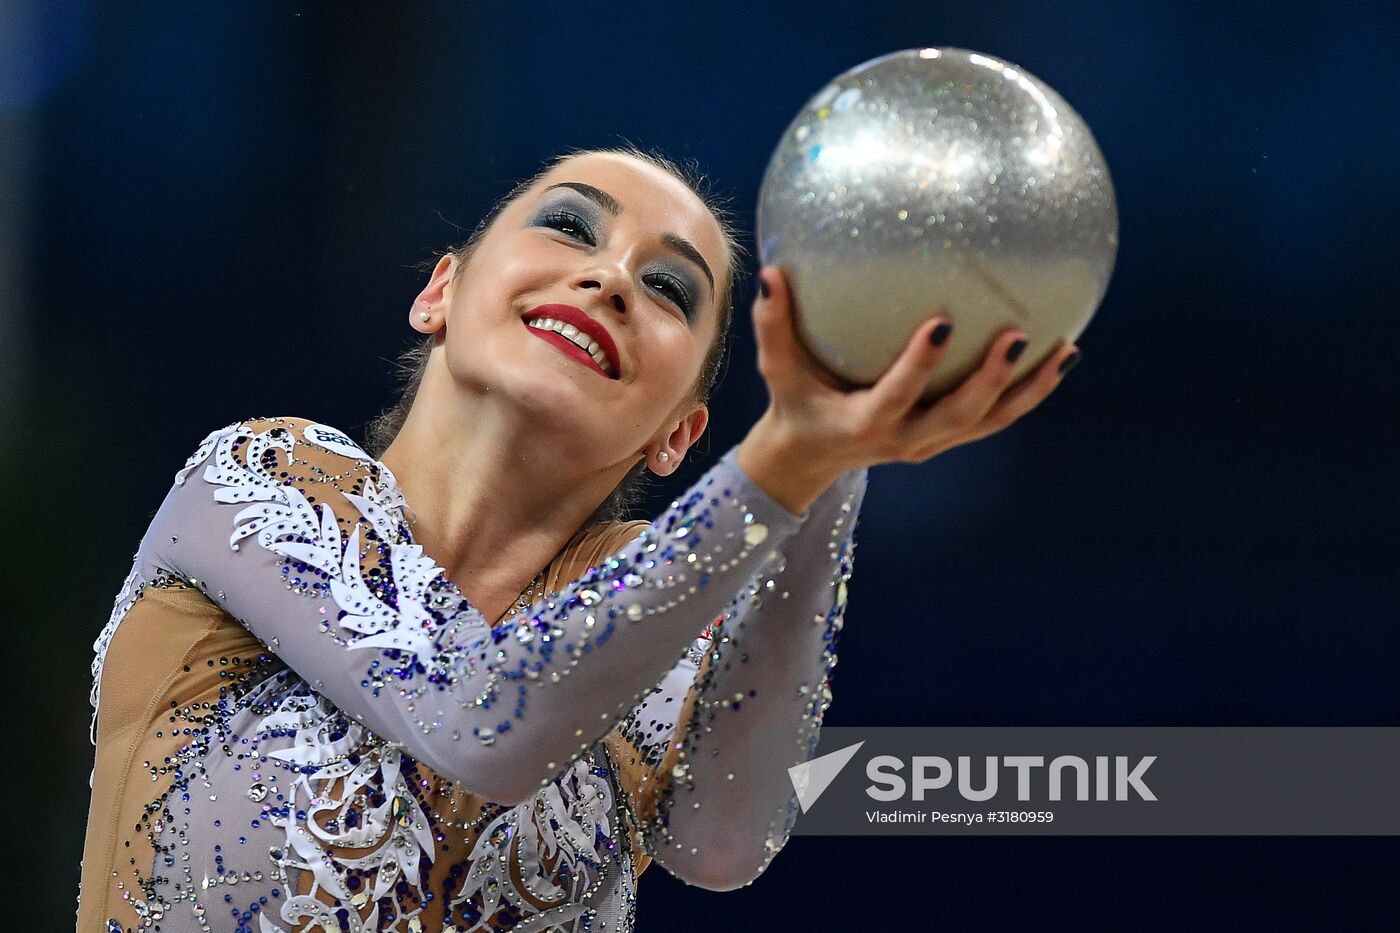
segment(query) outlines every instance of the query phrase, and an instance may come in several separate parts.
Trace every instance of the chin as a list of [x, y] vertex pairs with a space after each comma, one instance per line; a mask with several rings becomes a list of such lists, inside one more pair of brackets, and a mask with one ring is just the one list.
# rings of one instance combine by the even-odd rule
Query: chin
[[506, 396], [542, 428], [565, 430], [576, 430], [580, 424], [599, 417], [601, 398], [589, 393], [590, 387], [584, 378], [591, 378], [588, 373], [579, 373], [580, 378], [551, 366], [517, 365], [507, 367], [488, 391], [492, 394]]

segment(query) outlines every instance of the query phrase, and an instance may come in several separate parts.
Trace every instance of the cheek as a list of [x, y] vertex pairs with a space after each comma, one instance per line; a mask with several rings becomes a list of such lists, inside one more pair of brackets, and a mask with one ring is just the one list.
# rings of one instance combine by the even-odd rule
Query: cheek
[[499, 249], [494, 258], [501, 277], [508, 282], [533, 281], [557, 273], [563, 251], [558, 245], [549, 243], [540, 237], [521, 237]]
[[557, 280], [565, 270], [566, 251], [538, 236], [523, 236], [498, 240], [479, 251], [464, 274], [464, 286], [469, 300], [473, 294], [499, 302], [503, 297], [508, 300], [523, 290], [541, 287], [545, 283]]
[[699, 335], [693, 335], [685, 324], [677, 320], [673, 322], [660, 322], [647, 330], [642, 351], [642, 364], [651, 378], [647, 380], [656, 390], [665, 394], [668, 403], [672, 403], [692, 387], [699, 373], [706, 348], [699, 341]]
[[467, 354], [480, 354], [482, 342], [506, 335], [506, 330], [523, 314], [522, 296], [531, 293], [538, 294], [552, 280], [558, 280], [557, 263], [551, 264], [544, 252], [535, 247], [517, 250], [507, 249], [483, 250], [474, 256], [470, 267], [464, 270], [460, 286], [453, 299], [454, 327], [449, 326], [447, 335], [449, 354], [464, 359]]

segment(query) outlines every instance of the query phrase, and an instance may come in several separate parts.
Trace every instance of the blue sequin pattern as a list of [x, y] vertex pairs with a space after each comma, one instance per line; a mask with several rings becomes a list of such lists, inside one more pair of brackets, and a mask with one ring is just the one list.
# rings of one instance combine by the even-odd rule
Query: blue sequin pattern
[[[194, 592], [224, 612], [229, 642], [217, 658], [191, 651], [185, 673], [205, 676], [203, 692], [154, 716], [141, 739], [166, 749], [159, 761], [133, 762], [116, 805], [144, 792], [138, 824], [117, 827], [133, 857], [113, 860], [104, 897], [108, 930], [354, 931], [632, 929], [638, 858], [650, 855], [679, 877], [720, 889], [755, 878], [785, 840], [792, 820], [790, 795], [751, 804], [776, 808], [771, 832], [714, 876], [711, 833], [732, 838], [733, 826], [679, 820], [680, 800], [717, 803], [748, 785], [728, 770], [708, 788], [703, 769], [739, 767], [705, 745], [757, 724], [789, 724], [796, 762], [809, 754], [830, 697], [828, 685], [844, 608], [854, 516], [865, 483], [863, 471], [802, 516], [793, 516], [758, 490], [728, 454], [656, 520], [567, 586], [492, 628], [414, 539], [393, 473], [329, 428], [297, 418], [240, 421], [210, 434], [189, 459], [152, 523], [97, 646], [93, 696], [101, 711], [104, 657], [116, 640], [137, 635], [158, 607], [148, 599], [157, 590]], [[756, 658], [779, 645], [811, 652], [811, 661], [765, 688]], [[315, 439], [339, 437], [329, 450]]]

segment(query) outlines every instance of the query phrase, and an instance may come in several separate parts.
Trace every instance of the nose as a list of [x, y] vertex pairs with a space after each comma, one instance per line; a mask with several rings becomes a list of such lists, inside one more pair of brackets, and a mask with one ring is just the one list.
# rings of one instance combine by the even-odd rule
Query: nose
[[625, 299], [618, 290], [608, 289], [602, 281], [596, 278], [583, 279], [579, 284], [581, 288], [594, 289], [604, 292], [616, 311], [620, 313], [625, 313], [627, 307]]
[[617, 312], [623, 313], [627, 311], [630, 292], [628, 283], [629, 279], [622, 269], [610, 267], [596, 267], [583, 273], [577, 283], [577, 287], [601, 292], [603, 298], [611, 304]]

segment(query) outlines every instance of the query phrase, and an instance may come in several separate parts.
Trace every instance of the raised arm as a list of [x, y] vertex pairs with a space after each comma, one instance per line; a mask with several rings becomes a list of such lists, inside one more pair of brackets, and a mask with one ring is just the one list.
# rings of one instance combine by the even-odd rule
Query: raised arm
[[[785, 844], [796, 818], [797, 804], [786, 769], [810, 759], [817, 743], [822, 718], [831, 700], [827, 682], [836, 662], [835, 644], [843, 623], [846, 581], [851, 575], [856, 521], [867, 484], [866, 468], [848, 471], [812, 504], [805, 522], [736, 597], [718, 626], [703, 665], [683, 661], [633, 715], [623, 733], [637, 745], [637, 754], [652, 767], [652, 781], [635, 804], [647, 853], [680, 879], [715, 890], [733, 889], [754, 880]], [[696, 675], [690, 684], [683, 683], [686, 669]]]
[[864, 497], [869, 467], [888, 462], [921, 463], [943, 451], [1002, 430], [1045, 400], [1079, 356], [1068, 343], [1051, 351], [1033, 373], [1012, 386], [1016, 362], [1029, 343], [1026, 334], [1015, 326], [1002, 331], [986, 347], [981, 365], [952, 390], [931, 401], [923, 396], [953, 329], [945, 311], [939, 311], [912, 332], [904, 349], [872, 387], [849, 386], [825, 370], [800, 343], [786, 278], [778, 268], [760, 269], [760, 296], [753, 307], [759, 370], [769, 389], [770, 405], [738, 450], [747, 476], [788, 510], [803, 511], [807, 524], [783, 546], [782, 563], [764, 569], [724, 616], [716, 646], [707, 653], [675, 720], [658, 719], [649, 711], [673, 708], [687, 672], [679, 664], [614, 749], [623, 764], [659, 760], [647, 775], [630, 774], [643, 843], [674, 875], [716, 890], [740, 886], [756, 877], [785, 843], [792, 826], [794, 799], [786, 768], [810, 758], [829, 699], [827, 684], [845, 608], [845, 581], [851, 573], [856, 515]]
[[404, 502], [391, 473], [331, 428], [292, 417], [241, 422], [210, 434], [180, 472], [142, 543], [143, 560], [188, 579], [259, 637], [296, 672], [341, 709], [445, 776], [498, 803], [518, 803], [546, 783], [626, 714], [802, 520], [765, 495], [735, 464], [733, 449], [621, 551], [547, 601], [536, 602], [516, 624], [491, 628], [411, 536], [403, 517]]

